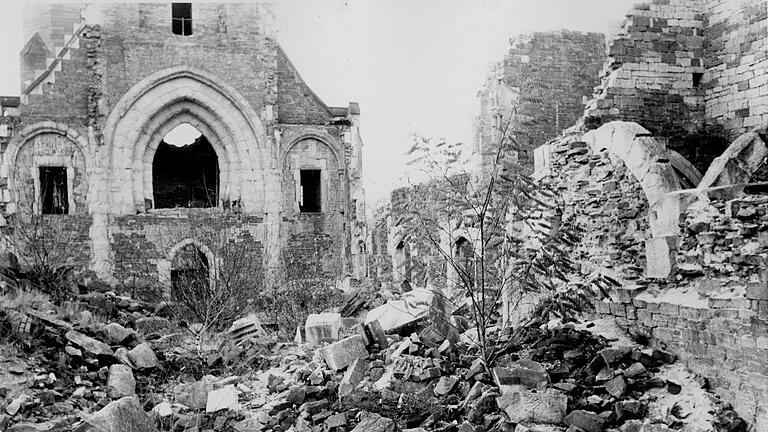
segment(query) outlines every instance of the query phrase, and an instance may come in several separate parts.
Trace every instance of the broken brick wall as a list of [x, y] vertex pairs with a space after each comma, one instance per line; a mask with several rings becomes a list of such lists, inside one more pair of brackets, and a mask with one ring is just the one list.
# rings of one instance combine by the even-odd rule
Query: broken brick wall
[[731, 142], [739, 135], [746, 132], [768, 118], [768, 35], [768, 3], [764, 0], [708, 0], [703, 2], [703, 9], [709, 12], [707, 25], [704, 30], [704, 64], [706, 71], [703, 80], [707, 120], [724, 128], [727, 140]]
[[[593, 90], [599, 83], [599, 72], [605, 57], [605, 35], [598, 33], [586, 33], [565, 30], [553, 32], [537, 32], [512, 39], [510, 48], [501, 64], [496, 67], [479, 93], [480, 113], [475, 122], [475, 150], [485, 154], [493, 154], [499, 143], [499, 127], [503, 128], [511, 118], [510, 131], [514, 133], [520, 149], [516, 151], [516, 160], [521, 166], [533, 169], [533, 149], [558, 135], [564, 129], [575, 123], [582, 116], [584, 108], [583, 99], [592, 95]], [[501, 121], [494, 119], [501, 115]], [[486, 163], [492, 163], [492, 156]]]
[[597, 315], [615, 318], [621, 326], [633, 333], [651, 335], [653, 344], [660, 345], [681, 357], [693, 372], [706, 378], [712, 389], [733, 405], [740, 415], [759, 430], [764, 430], [768, 425], [768, 372], [765, 361], [768, 351], [768, 299], [765, 282], [759, 283], [759, 291], [755, 284], [728, 278], [719, 279], [699, 278], [691, 283], [652, 284], [648, 288], [636, 286], [614, 292], [610, 298], [595, 303]]
[[567, 210], [562, 219], [582, 229], [582, 236], [574, 246], [571, 258], [575, 264], [568, 283], [594, 295], [594, 305], [597, 316], [613, 317], [632, 334], [647, 334], [652, 344], [659, 345], [682, 357], [693, 371], [706, 378], [713, 389], [734, 405], [737, 412], [760, 430], [768, 425], [767, 399], [768, 375], [764, 360], [768, 352], [768, 275], [764, 270], [768, 252], [768, 239], [764, 227], [768, 212], [768, 198], [764, 196], [747, 196], [726, 201], [713, 194], [707, 201], [690, 205], [680, 217], [681, 236], [676, 252], [676, 273], [664, 280], [647, 278], [644, 273], [645, 259], [644, 240], [650, 237], [647, 200], [641, 186], [611, 154], [596, 154], [582, 142], [583, 132], [575, 128], [550, 144], [551, 158], [551, 173], [541, 181], [551, 181], [561, 192]]
[[541, 180], [558, 193], [564, 209], [562, 220], [578, 229], [581, 234], [578, 242], [573, 245], [571, 258], [577, 265], [580, 273], [596, 280], [598, 284], [609, 286], [622, 280], [635, 280], [642, 277], [645, 266], [644, 239], [649, 235], [648, 202], [640, 182], [627, 168], [625, 163], [607, 150], [596, 154], [584, 140], [584, 129], [573, 129], [548, 145], [551, 166], [546, 176]]
[[705, 113], [703, 76], [706, 71], [704, 50], [706, 18], [698, 2], [674, 0], [657, 0], [651, 3], [639, 3], [628, 15], [619, 34], [609, 42], [609, 57], [601, 74], [601, 85], [596, 91], [585, 112], [585, 123], [592, 128], [611, 121], [620, 120], [637, 122], [655, 135], [669, 138], [670, 148], [679, 152], [703, 172], [712, 160], [726, 147], [723, 141], [705, 139]]
[[[167, 281], [160, 280], [169, 276], [172, 269], [174, 251], [179, 250], [179, 246], [192, 241], [193, 247], [204, 247], [211, 251], [215, 256], [226, 257], [228, 253], [237, 253], [231, 259], [244, 260], [250, 264], [241, 271], [248, 272], [253, 279], [254, 289], [260, 288], [264, 277], [262, 262], [263, 258], [263, 246], [260, 238], [263, 231], [263, 218], [256, 216], [242, 215], [231, 212], [199, 209], [187, 212], [181, 217], [169, 210], [163, 214], [115, 216], [109, 225], [114, 261], [114, 272], [119, 288], [157, 295]], [[230, 242], [236, 242], [238, 246], [235, 252], [225, 252], [224, 247]], [[226, 262], [222, 268], [226, 269]]]

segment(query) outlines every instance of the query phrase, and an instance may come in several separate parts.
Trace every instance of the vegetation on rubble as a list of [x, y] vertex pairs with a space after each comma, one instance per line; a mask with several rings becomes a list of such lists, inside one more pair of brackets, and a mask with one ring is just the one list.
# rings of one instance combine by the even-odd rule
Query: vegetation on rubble
[[219, 331], [225, 329], [235, 319], [239, 317], [254, 304], [254, 296], [262, 289], [261, 280], [262, 271], [260, 260], [254, 259], [257, 254], [255, 243], [230, 229], [231, 224], [224, 224], [223, 218], [212, 217], [203, 219], [191, 219], [184, 236], [191, 241], [179, 250], [172, 264], [170, 292], [165, 291], [161, 294], [171, 297], [168, 305], [171, 312], [195, 338], [199, 357], [203, 356], [203, 340], [210, 331]]
[[[510, 315], [524, 298], [533, 293], [544, 299], [552, 298], [563, 284], [566, 272], [572, 265], [567, 256], [567, 250], [578, 235], [573, 228], [561, 222], [562, 204], [558, 201], [556, 192], [533, 180], [518, 163], [514, 155], [523, 150], [517, 142], [508, 119], [497, 132], [499, 137], [492, 166], [479, 176], [472, 176], [461, 168], [460, 155], [451, 147], [422, 137], [414, 148], [430, 176], [433, 187], [429, 188], [433, 195], [429, 200], [409, 199], [405, 218], [398, 224], [419, 227], [406, 236], [412, 256], [417, 256], [420, 248], [425, 252], [414, 265], [429, 268], [423, 280], [411, 280], [410, 284], [429, 286], [437, 293], [445, 296], [450, 310], [466, 307], [472, 324], [476, 331], [475, 341], [484, 364], [489, 367], [504, 348], [502, 343], [512, 331]], [[579, 309], [581, 303], [575, 299], [570, 304]], [[436, 262], [427, 262], [430, 256], [437, 256]]]
[[74, 243], [77, 234], [63, 226], [61, 219], [53, 215], [34, 215], [23, 213], [18, 213], [9, 218], [10, 231], [8, 238], [10, 249], [17, 252], [21, 265], [27, 270], [30, 281], [55, 300], [65, 299], [73, 293], [72, 267], [66, 264], [71, 252], [65, 245]]
[[266, 311], [267, 316], [277, 325], [282, 336], [292, 338], [297, 327], [303, 326], [308, 316], [313, 313], [323, 312], [339, 305], [343, 297], [343, 293], [335, 287], [335, 279], [318, 267], [317, 263], [306, 260], [306, 258], [295, 252], [284, 250], [280, 257], [280, 266], [269, 279], [269, 286], [261, 292], [256, 302], [257, 310]]

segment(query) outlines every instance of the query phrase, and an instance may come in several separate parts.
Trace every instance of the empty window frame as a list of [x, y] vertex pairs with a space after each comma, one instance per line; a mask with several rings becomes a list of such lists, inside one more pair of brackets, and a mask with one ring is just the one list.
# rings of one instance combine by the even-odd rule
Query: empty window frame
[[172, 30], [174, 34], [185, 36], [189, 36], [192, 35], [192, 7], [191, 3], [171, 3], [172, 15]]
[[41, 214], [68, 214], [68, 207], [67, 172], [66, 167], [43, 166], [45, 167], [39, 167], [40, 189], [40, 210]]
[[302, 213], [311, 212], [321, 212], [321, 170], [315, 169], [304, 169], [300, 171], [300, 192], [301, 194], [299, 202], [300, 206], [300, 210]]

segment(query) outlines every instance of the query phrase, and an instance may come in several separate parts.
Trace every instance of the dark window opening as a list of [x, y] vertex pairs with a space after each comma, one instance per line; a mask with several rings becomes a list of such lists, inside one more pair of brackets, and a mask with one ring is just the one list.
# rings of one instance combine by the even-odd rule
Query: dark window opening
[[300, 204], [300, 212], [321, 212], [321, 170], [314, 170], [300, 170], [300, 187], [301, 191]]
[[410, 281], [411, 277], [410, 248], [408, 244], [404, 243], [404, 241], [400, 241], [395, 248], [395, 266], [394, 273], [403, 281]]
[[459, 274], [457, 282], [466, 287], [473, 287], [474, 283], [475, 271], [474, 266], [475, 260], [473, 244], [463, 237], [461, 237], [454, 243], [454, 265]]
[[218, 159], [215, 151], [205, 136], [201, 135], [190, 144], [180, 147], [162, 141], [156, 151], [152, 166], [154, 202], [155, 208], [205, 208], [218, 206], [219, 172]]
[[171, 273], [172, 295], [176, 298], [190, 298], [201, 299], [208, 298], [207, 291], [209, 287], [209, 280], [210, 276], [208, 258], [195, 246], [190, 244], [181, 248], [173, 258]]
[[67, 175], [65, 167], [39, 167], [40, 183], [41, 214], [68, 214], [68, 202]]
[[701, 86], [702, 81], [704, 73], [692, 73], [692, 83], [694, 88], [697, 88]]
[[192, 7], [191, 3], [171, 3], [172, 13], [172, 30], [174, 34], [185, 36], [189, 36], [192, 35]]

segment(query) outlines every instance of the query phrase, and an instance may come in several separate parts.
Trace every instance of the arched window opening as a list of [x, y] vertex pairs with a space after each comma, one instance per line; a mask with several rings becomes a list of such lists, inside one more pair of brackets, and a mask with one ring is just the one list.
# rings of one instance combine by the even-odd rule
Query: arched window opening
[[185, 123], [176, 127], [165, 136], [155, 152], [152, 169], [154, 204], [154, 208], [204, 208], [217, 206], [219, 185], [219, 173], [218, 158], [215, 151], [206, 137], [191, 125]]
[[457, 269], [458, 275], [456, 283], [470, 288], [474, 285], [475, 269], [475, 263], [474, 248], [471, 242], [464, 237], [459, 237], [454, 244], [452, 258]]
[[171, 267], [171, 274], [172, 294], [174, 298], [209, 298], [205, 294], [209, 288], [210, 278], [210, 266], [206, 256], [198, 247], [193, 244], [188, 244], [178, 250], [173, 259]]

